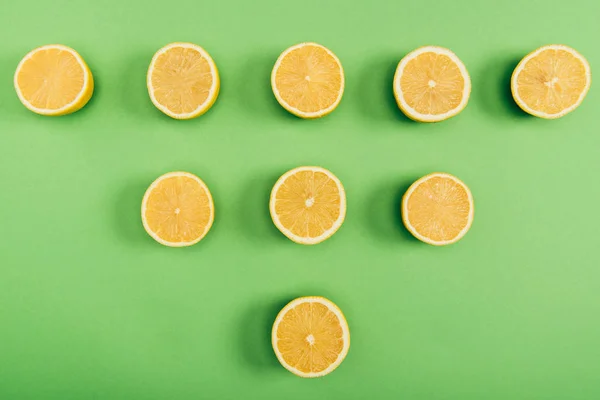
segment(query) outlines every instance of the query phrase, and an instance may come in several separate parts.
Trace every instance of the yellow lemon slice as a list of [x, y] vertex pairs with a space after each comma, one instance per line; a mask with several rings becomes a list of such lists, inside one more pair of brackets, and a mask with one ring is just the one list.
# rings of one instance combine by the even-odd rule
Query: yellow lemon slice
[[160, 49], [154, 56], [150, 64], [147, 76], [147, 84], [149, 95], [154, 105], [165, 114], [176, 119], [191, 119], [201, 115], [210, 109], [216, 100], [219, 92], [220, 82], [217, 67], [210, 56], [204, 49], [197, 45], [189, 43], [172, 43]]
[[344, 73], [340, 61], [333, 52], [321, 45], [314, 43], [302, 43], [286, 49], [278, 58], [272, 72], [271, 82], [274, 95], [281, 106], [291, 113], [302, 118], [316, 118], [324, 116], [332, 112], [340, 103], [344, 89]]
[[212, 197], [208, 188], [202, 180], [193, 174], [185, 172], [172, 172], [161, 176], [154, 181], [147, 190], [143, 198], [141, 210], [143, 225], [148, 234], [157, 241], [165, 246], [176, 247], [190, 246], [200, 241], [207, 234], [211, 227], [214, 219], [214, 207]]
[[92, 74], [82, 57], [74, 50], [66, 46], [54, 44], [37, 48], [28, 53], [19, 63], [14, 76], [14, 85], [18, 96], [23, 105], [33, 112], [43, 115], [54, 116], [70, 114], [82, 108], [90, 99], [93, 93], [94, 85]]
[[443, 173], [433, 173], [418, 180], [411, 185], [403, 197], [402, 202], [402, 218], [405, 226], [413, 236], [426, 243], [439, 246], [455, 243], [465, 235], [471, 226], [473, 220], [474, 210], [473, 198], [469, 189], [464, 183], [454, 176]]
[[286, 236], [294, 242], [307, 245], [320, 243], [334, 234], [340, 227], [344, 221], [346, 210], [346, 201], [344, 189], [339, 179], [328, 170], [318, 167], [299, 167], [289, 171], [279, 178], [272, 190], [270, 201], [270, 213], [276, 227]]
[[445, 48], [434, 46], [426, 46], [415, 50], [404, 57], [400, 62], [395, 73], [393, 85], [394, 94], [399, 107], [405, 115], [414, 120], [422, 122], [438, 122], [455, 116], [465, 108], [469, 99], [471, 88], [470, 78], [466, 68], [460, 59], [452, 52]]
[[319, 377], [329, 374], [339, 366], [347, 355], [350, 344], [350, 336], [348, 324], [341, 310], [332, 302], [322, 297], [302, 297], [294, 300], [284, 307], [276, 318], [272, 331], [272, 345], [279, 362], [288, 370], [298, 376], [308, 378]]
[[591, 74], [590, 67], [586, 59], [572, 48], [562, 45], [548, 45], [534, 51], [523, 58], [514, 70], [511, 80], [511, 89], [514, 100], [523, 111], [540, 118], [551, 119], [562, 117], [577, 108], [585, 97], [591, 84]]

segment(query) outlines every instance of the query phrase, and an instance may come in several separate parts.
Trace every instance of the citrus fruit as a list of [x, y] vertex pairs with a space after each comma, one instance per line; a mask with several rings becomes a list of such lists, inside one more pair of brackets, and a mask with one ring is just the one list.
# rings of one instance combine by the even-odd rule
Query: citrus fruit
[[14, 78], [14, 85], [18, 96], [23, 105], [33, 112], [43, 115], [54, 116], [70, 114], [82, 108], [91, 98], [94, 87], [93, 76], [83, 58], [73, 49], [63, 45], [54, 44], [40, 47], [33, 50], [26, 55], [17, 66]]
[[289, 171], [279, 178], [272, 190], [270, 200], [270, 211], [274, 224], [283, 234], [296, 243], [305, 244], [316, 244], [325, 240], [334, 234], [344, 221], [346, 210], [346, 201], [344, 189], [339, 179], [325, 168], [304, 166]]
[[467, 232], [472, 224], [474, 212], [474, 205], [473, 198], [469, 189], [464, 183], [454, 176], [444, 173], [434, 173], [423, 177], [412, 184], [402, 198], [402, 220], [409, 232], [418, 239], [426, 243], [434, 245], [445, 245], [454, 243], [461, 239]]
[[220, 82], [217, 67], [208, 53], [200, 46], [190, 43], [172, 43], [160, 49], [154, 56], [150, 64], [147, 76], [147, 85], [150, 97], [154, 105], [165, 114], [176, 119], [191, 119], [201, 115], [211, 108], [217, 98], [220, 86]]
[[350, 344], [349, 328], [343, 313], [334, 303], [322, 297], [302, 297], [294, 300], [285, 306], [277, 316], [272, 329], [272, 345], [279, 362], [289, 371], [301, 377], [309, 378], [327, 375], [338, 367], [347, 355]]
[[427, 46], [416, 49], [404, 57], [399, 63], [394, 76], [393, 89], [396, 100], [399, 107], [405, 115], [414, 120], [422, 122], [436, 122], [445, 120], [458, 114], [465, 108], [469, 99], [471, 87], [470, 77], [462, 61], [451, 51], [445, 48], [434, 46]]
[[580, 105], [587, 93], [591, 84], [591, 73], [589, 64], [584, 57], [572, 48], [562, 45], [549, 45], [540, 48], [525, 56], [519, 63], [512, 74], [511, 83], [511, 89], [514, 100], [523, 111], [540, 118], [553, 119], [561, 117], [574, 110]]
[[211, 227], [214, 219], [214, 207], [212, 197], [208, 188], [203, 181], [193, 174], [185, 172], [172, 172], [161, 176], [154, 181], [147, 190], [143, 198], [141, 210], [143, 225], [148, 234], [161, 244], [172, 247], [190, 246], [198, 242], [207, 234]]
[[335, 109], [341, 100], [344, 89], [344, 73], [340, 61], [333, 52], [321, 45], [314, 43], [302, 43], [286, 49], [278, 58], [272, 72], [271, 82], [274, 95], [281, 106], [291, 113], [302, 118], [317, 118], [327, 115]]

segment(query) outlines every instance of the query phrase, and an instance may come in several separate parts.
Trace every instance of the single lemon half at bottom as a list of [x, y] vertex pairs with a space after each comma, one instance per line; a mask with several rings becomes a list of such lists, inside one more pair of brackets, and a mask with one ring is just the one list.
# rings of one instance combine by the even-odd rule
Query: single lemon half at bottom
[[288, 370], [298, 376], [308, 378], [320, 377], [329, 374], [339, 366], [345, 358], [349, 350], [350, 344], [350, 336], [348, 324], [341, 310], [331, 301], [322, 297], [302, 297], [294, 300], [285, 306], [277, 316], [272, 329], [272, 345], [279, 362]]

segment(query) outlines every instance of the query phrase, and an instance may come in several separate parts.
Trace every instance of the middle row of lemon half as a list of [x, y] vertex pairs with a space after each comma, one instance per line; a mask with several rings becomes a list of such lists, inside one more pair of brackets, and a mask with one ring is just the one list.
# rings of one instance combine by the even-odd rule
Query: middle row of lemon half
[[[305, 245], [314, 245], [322, 242], [334, 235], [343, 224], [346, 214], [346, 193], [340, 180], [330, 171], [321, 167], [303, 166], [288, 171], [276, 181], [271, 192], [269, 205], [272, 221], [282, 234], [294, 242]], [[143, 198], [141, 208], [142, 223], [148, 234], [159, 243], [171, 247], [182, 247], [194, 245], [207, 236], [215, 217], [215, 208], [211, 193], [205, 183], [197, 176], [188, 172], [170, 172], [159, 177], [149, 186]], [[431, 173], [417, 180], [408, 189], [399, 205], [404, 225], [412, 235], [423, 242], [437, 246], [452, 244], [461, 239], [471, 227], [474, 213], [473, 197], [468, 187], [459, 179], [447, 173]]]

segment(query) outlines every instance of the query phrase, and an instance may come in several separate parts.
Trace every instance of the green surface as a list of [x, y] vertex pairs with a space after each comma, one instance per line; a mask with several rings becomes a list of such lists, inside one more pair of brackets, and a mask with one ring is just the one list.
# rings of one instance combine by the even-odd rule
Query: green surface
[[[522, 56], [541, 45], [558, 42], [577, 48], [594, 67], [600, 65], [600, 3], [594, 0], [409, 2], [372, 0], [365, 4], [336, 1], [233, 1], [227, 2], [91, 1], [37, 1], [3, 3], [0, 15], [0, 183], [0, 399], [326, 399], [513, 400], [528, 399], [587, 400], [599, 398], [600, 266], [598, 219], [599, 121], [600, 91], [593, 87], [579, 109], [560, 120], [546, 121], [526, 116], [510, 101], [508, 75]], [[279, 366], [270, 347], [270, 327], [278, 309], [299, 295], [324, 295], [340, 305], [350, 323], [352, 346], [344, 363], [330, 376], [314, 380], [298, 379]], [[347, 220], [335, 236], [321, 245], [305, 247], [290, 242], [274, 228], [268, 215], [268, 193], [279, 174], [302, 164], [317, 164], [332, 170], [345, 184], [348, 200]], [[391, 85], [394, 68], [404, 54], [426, 43], [450, 47], [466, 64], [474, 84], [469, 104], [462, 114], [443, 123], [425, 125], [407, 121], [393, 103]], [[40, 117], [24, 109], [13, 92], [12, 79], [17, 62], [33, 47], [58, 42], [74, 47], [87, 61], [98, 85], [92, 101], [80, 112], [63, 118]], [[194, 41], [209, 50], [221, 71], [222, 91], [213, 109], [195, 121], [174, 121], [154, 109], [145, 89], [145, 72], [155, 50], [172, 41]], [[282, 49], [308, 39], [326, 45], [338, 55], [346, 71], [346, 92], [339, 108], [324, 120], [304, 121], [291, 117], [274, 101], [269, 84], [270, 70]], [[162, 247], [145, 234], [138, 215], [144, 189], [158, 176], [173, 169], [196, 173], [210, 186], [216, 205], [216, 222], [204, 241], [186, 250]], [[477, 205], [472, 230], [456, 245], [438, 249], [415, 241], [400, 225], [398, 210], [401, 194], [417, 177], [439, 170], [457, 175], [471, 187]]]

